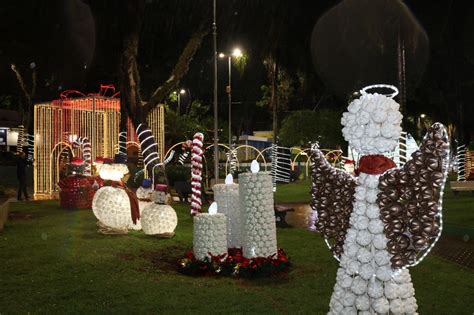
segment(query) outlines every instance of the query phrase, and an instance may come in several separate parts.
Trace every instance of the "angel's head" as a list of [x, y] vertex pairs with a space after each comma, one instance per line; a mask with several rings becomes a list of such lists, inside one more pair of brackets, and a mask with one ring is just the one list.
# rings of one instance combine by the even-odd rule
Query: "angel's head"
[[376, 93], [372, 94], [365, 91], [370, 87], [361, 90], [361, 97], [352, 101], [348, 107], [348, 112], [343, 113], [341, 121], [343, 127], [342, 131], [345, 139], [351, 147], [361, 154], [381, 154], [392, 151], [395, 149], [402, 130], [400, 125], [403, 117], [399, 111], [399, 104], [391, 98], [396, 95], [395, 93], [388, 96]]

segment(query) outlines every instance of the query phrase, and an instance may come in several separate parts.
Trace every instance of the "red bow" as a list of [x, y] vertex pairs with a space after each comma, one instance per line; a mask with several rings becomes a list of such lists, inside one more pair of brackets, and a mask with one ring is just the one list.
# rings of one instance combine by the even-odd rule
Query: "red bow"
[[359, 167], [357, 173], [361, 172], [372, 175], [376, 175], [381, 174], [390, 169], [396, 167], [394, 161], [382, 155], [366, 155], [361, 158], [359, 162]]

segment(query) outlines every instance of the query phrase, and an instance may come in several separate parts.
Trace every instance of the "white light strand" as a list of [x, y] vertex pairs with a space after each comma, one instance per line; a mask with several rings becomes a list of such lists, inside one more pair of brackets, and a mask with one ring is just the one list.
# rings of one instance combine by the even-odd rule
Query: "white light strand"
[[127, 155], [126, 141], [127, 139], [127, 132], [125, 131], [121, 131], [119, 134], [119, 154], [126, 155]]
[[279, 146], [278, 143], [272, 146], [272, 168], [271, 170], [273, 186], [273, 191], [276, 192], [276, 183], [278, 182], [289, 183], [291, 179], [291, 153], [285, 152], [286, 151], [291, 152], [291, 148]]
[[[439, 124], [441, 126], [443, 135], [447, 138], [447, 149], [446, 153], [447, 159], [443, 161], [442, 168], [443, 166], [443, 182], [441, 186], [440, 195], [438, 203], [440, 226], [438, 234], [433, 242], [427, 250], [423, 254], [419, 259], [412, 264], [406, 265], [401, 269], [404, 269], [418, 265], [431, 251], [434, 247], [438, 241], [442, 233], [443, 226], [442, 205], [443, 201], [443, 197], [446, 181], [448, 175], [449, 165], [450, 144], [446, 129], [443, 125]], [[428, 133], [427, 133], [424, 138], [425, 141], [428, 136]]]
[[457, 181], [464, 181], [466, 180], [465, 176], [466, 158], [466, 154], [465, 156], [466, 150], [466, 145], [462, 145], [457, 147], [456, 161], [457, 167]]
[[32, 162], [34, 159], [34, 145], [35, 139], [34, 134], [27, 134], [28, 152], [28, 161]]
[[[139, 139], [141, 149], [141, 153], [143, 157], [144, 167], [145, 169], [153, 171], [154, 167], [154, 164], [159, 163], [160, 157], [157, 151], [157, 144], [151, 130], [147, 126], [147, 125], [142, 123], [137, 127], [136, 132], [138, 136], [138, 141]], [[153, 177], [153, 173], [147, 175]]]
[[192, 149], [191, 162], [192, 166], [191, 173], [192, 198], [191, 201], [191, 214], [195, 215], [201, 212], [202, 202], [201, 193], [202, 171], [203, 163], [202, 165], [203, 149], [202, 151], [204, 136], [202, 133], [196, 133], [193, 138], [193, 145]]
[[367, 91], [367, 90], [380, 88], [384, 88], [393, 90], [393, 93], [389, 94], [380, 94], [387, 97], [392, 98], [399, 94], [399, 89], [392, 85], [382, 84], [376, 84], [374, 85], [367, 86], [360, 90], [361, 94], [368, 94]]
[[184, 165], [185, 160], [187, 159], [190, 153], [188, 152], [190, 151], [186, 151], [184, 152], [179, 155], [178, 162], [182, 165]]
[[17, 141], [17, 153], [23, 152], [24, 140], [24, 134], [25, 132], [23, 124], [18, 127], [19, 129]]
[[[156, 167], [160, 167], [167, 164], [173, 159], [175, 152], [176, 151], [172, 150], [169, 155], [167, 159], [162, 163], [158, 163], [154, 165], [152, 169], [152, 170], [153, 175]], [[154, 190], [155, 184], [154, 180], [155, 176], [152, 176], [152, 186]]]
[[86, 137], [78, 137], [73, 143], [73, 147], [75, 148], [79, 148], [82, 152], [85, 164], [85, 168], [84, 175], [87, 176], [91, 176], [91, 144], [88, 138]]

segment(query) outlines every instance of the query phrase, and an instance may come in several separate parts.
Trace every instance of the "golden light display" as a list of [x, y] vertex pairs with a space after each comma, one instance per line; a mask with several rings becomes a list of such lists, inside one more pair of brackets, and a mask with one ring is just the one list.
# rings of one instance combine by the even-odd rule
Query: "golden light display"
[[[120, 98], [96, 95], [84, 96], [69, 99], [68, 94], [63, 94], [61, 99], [46, 103], [36, 104], [34, 112], [34, 131], [35, 135], [34, 156], [34, 193], [36, 198], [48, 198], [55, 197], [58, 191], [57, 184], [60, 178], [60, 171], [63, 161], [72, 156], [82, 157], [82, 153], [77, 149], [71, 148], [70, 139], [81, 137], [87, 137], [91, 143], [91, 158], [93, 163], [97, 157], [108, 157], [113, 158], [118, 151], [118, 141], [120, 118]], [[153, 133], [160, 149], [160, 156], [164, 157], [164, 106], [158, 106], [147, 116], [147, 122]], [[128, 126], [127, 141], [136, 143], [138, 138], [129, 119]]]

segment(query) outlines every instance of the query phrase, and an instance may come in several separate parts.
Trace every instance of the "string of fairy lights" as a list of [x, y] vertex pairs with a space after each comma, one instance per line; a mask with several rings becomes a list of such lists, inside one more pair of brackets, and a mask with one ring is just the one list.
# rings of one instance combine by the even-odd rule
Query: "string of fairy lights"
[[[120, 102], [119, 98], [92, 95], [75, 98], [70, 98], [66, 95], [60, 99], [47, 103], [36, 104], [34, 112], [34, 191], [36, 197], [47, 197], [57, 192], [56, 184], [59, 180], [60, 172], [58, 162], [63, 151], [69, 147], [72, 142], [80, 137], [89, 139], [90, 143], [90, 155], [91, 163], [94, 163], [97, 157], [114, 157], [120, 137]], [[162, 106], [158, 106], [147, 117], [148, 126], [155, 136], [157, 141], [159, 154], [164, 150], [164, 110]], [[138, 137], [130, 120], [127, 126], [127, 141], [137, 141]], [[84, 158], [84, 153], [78, 147], [73, 149], [73, 155]]]

